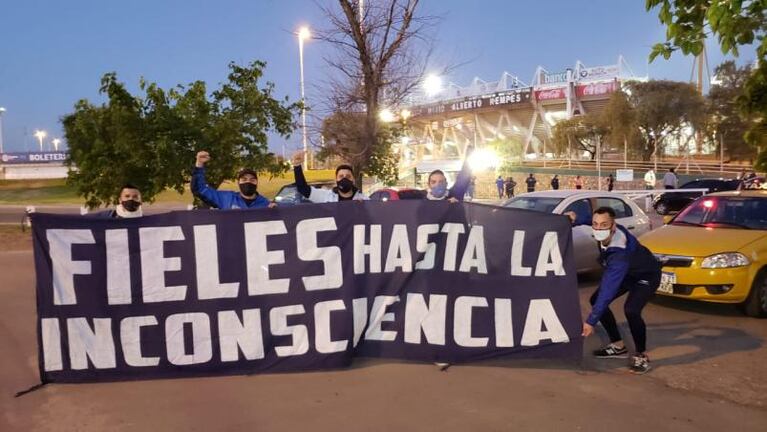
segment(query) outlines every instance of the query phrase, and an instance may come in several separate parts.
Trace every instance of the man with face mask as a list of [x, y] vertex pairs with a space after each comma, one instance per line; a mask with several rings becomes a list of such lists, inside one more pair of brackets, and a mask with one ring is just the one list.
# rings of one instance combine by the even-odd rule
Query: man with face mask
[[306, 181], [301, 165], [304, 153], [300, 152], [293, 156], [294, 175], [296, 187], [299, 193], [314, 203], [322, 203], [346, 201], [357, 200], [370, 200], [367, 196], [357, 189], [354, 183], [355, 177], [351, 166], [344, 164], [337, 166], [335, 173], [336, 187], [329, 189], [320, 189], [312, 187]]
[[143, 216], [142, 207], [141, 209], [142, 202], [140, 190], [136, 186], [129, 184], [125, 184], [120, 190], [118, 205], [112, 210], [105, 211], [93, 214], [95, 217], [104, 218], [134, 218]]
[[205, 165], [211, 158], [208, 152], [204, 151], [197, 152], [195, 168], [192, 176], [191, 187], [192, 193], [208, 203], [219, 209], [250, 209], [276, 206], [266, 198], [257, 193], [257, 189], [258, 181], [257, 174], [254, 170], [245, 168], [239, 171], [237, 176], [238, 182], [239, 192], [231, 191], [219, 191], [208, 186], [205, 179]]
[[448, 189], [446, 176], [442, 170], [435, 170], [431, 172], [427, 178], [427, 194], [425, 198], [429, 200], [446, 200], [453, 203], [463, 201], [471, 183], [472, 175], [468, 160], [473, 150], [473, 146], [468, 146], [466, 152], [466, 157], [462, 166], [461, 170], [456, 177], [454, 185]]
[[[592, 233], [600, 249], [600, 263], [605, 269], [599, 286], [590, 299], [592, 310], [583, 325], [582, 336], [587, 337], [592, 334], [597, 321], [602, 324], [609, 336], [611, 343], [593, 353], [597, 358], [627, 358], [628, 351], [624, 344], [613, 314], [609, 308], [610, 303], [624, 294], [628, 294], [624, 309], [634, 343], [636, 352], [631, 358], [630, 365], [631, 372], [638, 374], [646, 373], [651, 367], [646, 352], [646, 326], [641, 314], [644, 307], [654, 295], [660, 283], [661, 275], [661, 265], [651, 252], [645, 247], [625, 228], [615, 222], [615, 211], [609, 207], [600, 207], [593, 213], [592, 226]], [[575, 222], [575, 212], [568, 212], [568, 216]]]

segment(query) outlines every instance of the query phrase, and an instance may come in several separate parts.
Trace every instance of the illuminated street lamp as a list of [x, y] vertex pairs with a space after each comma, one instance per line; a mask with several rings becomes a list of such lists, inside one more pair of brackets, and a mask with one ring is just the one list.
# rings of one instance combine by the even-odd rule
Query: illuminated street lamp
[[387, 108], [383, 108], [379, 113], [379, 118], [382, 122], [386, 123], [390, 123], [394, 121], [395, 119], [394, 113], [389, 109]]
[[61, 139], [57, 138], [55, 138], [51, 141], [54, 146], [54, 150], [57, 151], [58, 151], [59, 147], [60, 142], [61, 144]]
[[47, 135], [46, 131], [41, 130], [37, 130], [34, 132], [34, 136], [39, 140], [40, 150], [42, 153], [43, 149], [43, 141]]
[[302, 139], [304, 160], [303, 164], [308, 170], [308, 147], [307, 140], [306, 117], [305, 85], [304, 82], [304, 66], [303, 53], [304, 41], [310, 38], [311, 34], [308, 28], [304, 26], [300, 28], [297, 34], [299, 43], [300, 80], [300, 93], [302, 104], [301, 116], [302, 122]]

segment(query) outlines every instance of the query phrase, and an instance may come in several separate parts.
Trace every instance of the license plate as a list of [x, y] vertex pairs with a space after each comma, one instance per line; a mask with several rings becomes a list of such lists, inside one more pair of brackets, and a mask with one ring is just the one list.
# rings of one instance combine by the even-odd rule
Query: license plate
[[659, 286], [658, 291], [662, 293], [673, 294], [673, 286], [676, 282], [676, 274], [671, 272], [662, 272], [661, 281]]

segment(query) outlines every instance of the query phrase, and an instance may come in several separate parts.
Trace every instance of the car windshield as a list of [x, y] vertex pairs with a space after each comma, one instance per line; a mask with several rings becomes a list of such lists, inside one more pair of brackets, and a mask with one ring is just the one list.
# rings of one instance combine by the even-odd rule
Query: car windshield
[[704, 196], [692, 203], [672, 221], [672, 225], [694, 225], [708, 227], [716, 227], [740, 229], [748, 229], [767, 230], [767, 197], [711, 196]]
[[538, 197], [529, 197], [521, 196], [512, 199], [505, 204], [505, 207], [537, 211], [547, 213], [551, 213], [564, 198]]
[[296, 197], [297, 191], [296, 187], [292, 185], [283, 187], [275, 197], [275, 201], [279, 203], [284, 201], [291, 202], [296, 201]]

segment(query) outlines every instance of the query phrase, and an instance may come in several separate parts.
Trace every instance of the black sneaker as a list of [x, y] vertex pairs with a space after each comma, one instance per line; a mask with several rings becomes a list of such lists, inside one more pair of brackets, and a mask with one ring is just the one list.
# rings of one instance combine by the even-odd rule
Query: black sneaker
[[647, 356], [643, 354], [637, 354], [631, 357], [631, 363], [629, 368], [632, 373], [641, 375], [646, 373], [651, 370], [651, 366], [649, 360]]
[[628, 358], [628, 352], [626, 346], [620, 347], [613, 343], [611, 343], [600, 349], [593, 352], [593, 355], [598, 358], [617, 358], [624, 359]]

